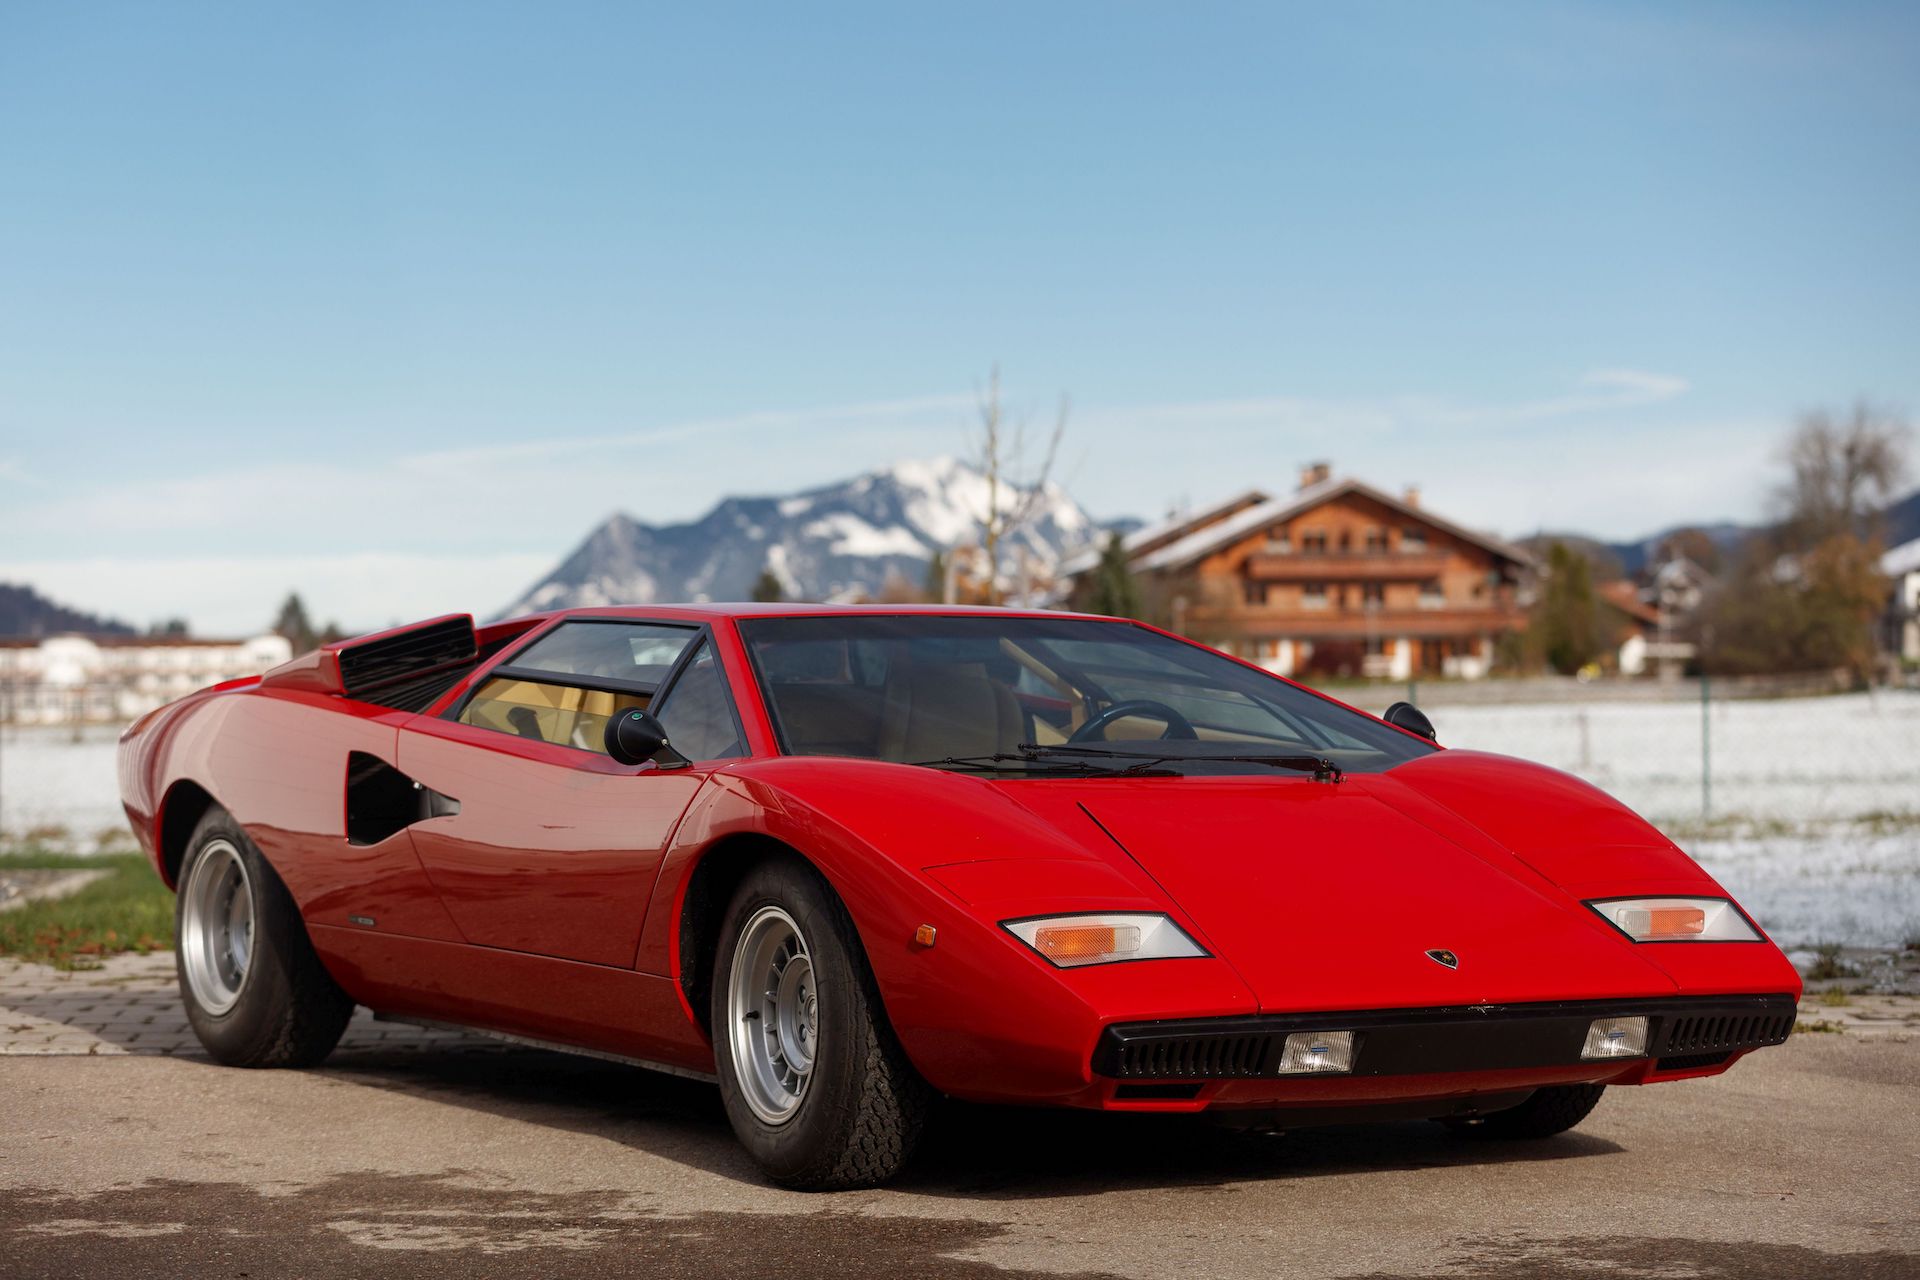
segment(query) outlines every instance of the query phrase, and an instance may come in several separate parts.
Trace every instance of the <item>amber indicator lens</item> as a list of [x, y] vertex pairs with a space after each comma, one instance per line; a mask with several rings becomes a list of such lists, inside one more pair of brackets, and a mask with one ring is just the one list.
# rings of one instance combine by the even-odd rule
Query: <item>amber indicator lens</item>
[[1646, 936], [1658, 938], [1695, 936], [1705, 931], [1706, 913], [1699, 908], [1665, 908], [1649, 910], [1646, 931]]
[[1086, 960], [1098, 957], [1114, 957], [1139, 951], [1140, 931], [1137, 926], [1087, 925], [1051, 925], [1041, 927], [1037, 932], [1035, 940], [1036, 949], [1049, 958], [1058, 961]]

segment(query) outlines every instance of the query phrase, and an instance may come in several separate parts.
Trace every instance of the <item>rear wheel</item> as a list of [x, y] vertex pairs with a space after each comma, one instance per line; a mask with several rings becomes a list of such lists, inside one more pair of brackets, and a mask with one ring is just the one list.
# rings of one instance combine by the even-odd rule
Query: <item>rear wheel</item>
[[899, 1171], [919, 1138], [932, 1093], [914, 1071], [888, 1025], [863, 951], [844, 907], [816, 872], [795, 861], [773, 861], [749, 871], [730, 903], [716, 953], [711, 1012], [715, 1053], [724, 1105], [740, 1142], [775, 1181], [801, 1190], [873, 1186]]
[[1455, 1132], [1490, 1139], [1537, 1139], [1553, 1136], [1575, 1127], [1592, 1111], [1606, 1088], [1598, 1083], [1546, 1087], [1537, 1090], [1521, 1105], [1474, 1120], [1449, 1119], [1442, 1122]]
[[283, 883], [233, 818], [216, 807], [207, 812], [193, 834], [179, 873], [176, 906], [176, 969], [189, 1023], [212, 1057], [226, 1065], [248, 1067], [295, 1067], [317, 1064], [334, 1048], [352, 1012], [353, 1003], [334, 983], [315, 954], [300, 915]]

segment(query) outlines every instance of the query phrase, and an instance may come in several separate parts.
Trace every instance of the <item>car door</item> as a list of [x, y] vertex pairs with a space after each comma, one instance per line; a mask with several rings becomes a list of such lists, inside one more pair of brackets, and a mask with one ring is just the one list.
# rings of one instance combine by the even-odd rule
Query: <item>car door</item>
[[[717, 668], [712, 642], [702, 627], [615, 619], [572, 619], [545, 631], [490, 672], [444, 717], [419, 716], [400, 728], [399, 769], [455, 802], [458, 811], [417, 823], [410, 831], [420, 859], [463, 937], [471, 944], [611, 966], [631, 967], [662, 853], [709, 769], [701, 763], [741, 754], [739, 725]], [[622, 766], [606, 755], [600, 739], [607, 719], [636, 707], [657, 711], [692, 764]]]

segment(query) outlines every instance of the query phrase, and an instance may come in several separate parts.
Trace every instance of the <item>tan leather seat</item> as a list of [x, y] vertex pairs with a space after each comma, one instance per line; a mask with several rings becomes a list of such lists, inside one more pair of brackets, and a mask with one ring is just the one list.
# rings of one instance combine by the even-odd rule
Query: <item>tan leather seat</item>
[[773, 699], [788, 737], [788, 748], [799, 754], [822, 754], [870, 757], [877, 753], [881, 726], [880, 692], [875, 689], [844, 685], [795, 683], [776, 686]]
[[1011, 688], [990, 678], [981, 664], [928, 666], [897, 659], [889, 669], [881, 730], [880, 753], [882, 759], [911, 762], [993, 754], [1013, 750], [1024, 738], [1024, 717]]

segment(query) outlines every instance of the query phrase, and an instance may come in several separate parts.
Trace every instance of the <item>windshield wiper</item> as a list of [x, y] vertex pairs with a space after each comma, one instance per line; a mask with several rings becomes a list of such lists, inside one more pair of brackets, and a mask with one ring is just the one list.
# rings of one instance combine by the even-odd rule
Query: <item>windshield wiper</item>
[[1316, 781], [1338, 783], [1345, 775], [1337, 764], [1325, 757], [1301, 754], [1221, 754], [1144, 756], [1140, 753], [1106, 747], [1060, 744], [1021, 743], [1018, 749], [1024, 758], [1042, 761], [1049, 757], [1063, 756], [1138, 760], [1139, 764], [1126, 771], [1130, 773], [1170, 763], [1209, 763], [1214, 762], [1259, 764], [1311, 773]]
[[1149, 758], [1125, 768], [1111, 768], [1096, 764], [1091, 760], [1047, 760], [1023, 749], [1027, 743], [1020, 752], [958, 757], [952, 756], [909, 763], [917, 767], [941, 768], [980, 773], [1018, 772], [1042, 775], [1095, 776], [1178, 776], [1173, 770], [1158, 767], [1163, 761]]

